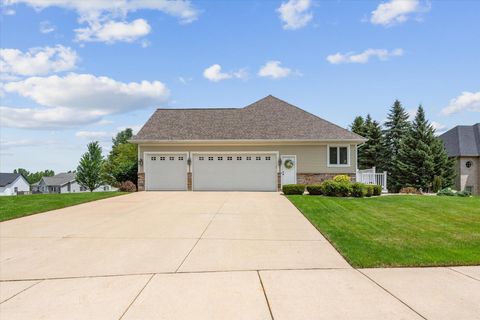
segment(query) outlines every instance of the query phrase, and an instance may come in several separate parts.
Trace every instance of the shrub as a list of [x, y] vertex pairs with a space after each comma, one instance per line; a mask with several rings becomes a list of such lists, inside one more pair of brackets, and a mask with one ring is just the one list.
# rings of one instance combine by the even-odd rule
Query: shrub
[[123, 181], [125, 182], [121, 182], [118, 186], [118, 188], [120, 191], [127, 192], [133, 192], [137, 191], [136, 186], [133, 182], [129, 181]]
[[441, 190], [436, 194], [439, 196], [453, 196], [457, 195], [457, 191], [452, 189], [453, 188], [448, 187]]
[[456, 195], [462, 197], [469, 197], [471, 196], [471, 192], [466, 190], [462, 190], [464, 191], [457, 192]]
[[439, 176], [434, 176], [432, 184], [432, 190], [435, 194], [436, 193], [441, 190], [442, 184], [442, 178]]
[[399, 193], [408, 194], [413, 194], [417, 193], [417, 189], [414, 187], [404, 187], [400, 189]]
[[370, 197], [374, 195], [374, 185], [365, 185], [366, 195], [368, 197]]
[[324, 194], [324, 190], [322, 185], [307, 185], [306, 189], [310, 195], [320, 195]]
[[380, 196], [382, 192], [382, 186], [380, 185], [374, 185], [373, 188], [374, 188], [373, 193], [373, 195], [378, 196]]
[[285, 195], [301, 195], [304, 193], [305, 189], [305, 185], [301, 184], [287, 184], [289, 185], [284, 185], [282, 186], [282, 190]]
[[333, 181], [341, 183], [349, 183], [351, 180], [350, 176], [346, 175], [336, 175], [333, 179]]
[[366, 195], [366, 191], [365, 184], [356, 182], [351, 184], [351, 196], [356, 197], [363, 197]]
[[351, 184], [349, 183], [340, 182], [336, 182], [332, 180], [327, 180], [322, 183], [322, 186], [324, 194], [328, 196], [346, 197], [347, 196], [351, 193]]

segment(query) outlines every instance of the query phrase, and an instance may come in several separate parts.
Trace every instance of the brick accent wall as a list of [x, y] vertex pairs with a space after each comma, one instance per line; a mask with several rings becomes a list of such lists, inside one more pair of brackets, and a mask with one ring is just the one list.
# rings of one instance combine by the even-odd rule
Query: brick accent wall
[[347, 173], [318, 173], [320, 174], [314, 173], [297, 173], [297, 183], [300, 184], [310, 185], [313, 184], [318, 184], [326, 180], [332, 179], [333, 177], [337, 175], [344, 174], [350, 176], [352, 181], [355, 181], [355, 174]]
[[138, 191], [145, 191], [145, 173], [141, 172], [143, 173], [138, 173], [138, 178], [137, 187]]
[[189, 172], [187, 174], [187, 189], [188, 191], [192, 191], [192, 174], [193, 173]]

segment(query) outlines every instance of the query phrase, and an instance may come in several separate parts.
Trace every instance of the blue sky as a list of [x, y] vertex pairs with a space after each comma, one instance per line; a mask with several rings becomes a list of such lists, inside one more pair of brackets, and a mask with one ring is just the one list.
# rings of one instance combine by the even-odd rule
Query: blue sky
[[408, 110], [413, 110], [421, 103], [425, 107], [428, 117], [442, 132], [458, 124], [472, 124], [480, 121], [480, 1], [423, 1], [419, 0], [349, 1], [280, 0], [276, 1], [137, 1], [121, 0], [105, 1], [57, 0], [3, 0], [1, 15], [1, 132], [1, 172], [23, 167], [31, 171], [52, 169], [57, 172], [75, 169], [88, 141], [97, 138], [108, 153], [112, 136], [124, 127], [140, 128], [156, 107], [241, 107], [272, 94], [346, 128], [356, 115], [370, 115], [381, 122], [395, 98], [399, 99]]

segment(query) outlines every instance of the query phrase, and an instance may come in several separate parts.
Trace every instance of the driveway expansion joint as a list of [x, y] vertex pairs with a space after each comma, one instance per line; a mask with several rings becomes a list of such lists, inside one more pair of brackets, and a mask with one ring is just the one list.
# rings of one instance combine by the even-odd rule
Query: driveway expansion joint
[[155, 275], [156, 274], [152, 274], [150, 278], [147, 281], [140, 291], [138, 293], [127, 307], [120, 317], [119, 320], [120, 320], [123, 318], [130, 308], [135, 302], [144, 290], [148, 285]]
[[449, 267], [447, 268], [462, 275], [471, 279], [478, 281], [480, 281], [480, 279], [478, 279], [469, 275], [458, 270], [453, 268], [454, 267]]
[[44, 280], [39, 280], [35, 283], [34, 283], [20, 291], [16, 293], [10, 297], [6, 299], [5, 300], [0, 302], [0, 304], [2, 304], [8, 301], [24, 292], [35, 286], [43, 281]]
[[259, 279], [263, 294], [264, 294], [265, 299], [270, 315], [271, 319], [274, 320], [274, 318], [272, 310], [269, 302], [268, 297], [266, 293], [264, 285], [259, 271], [257, 269], [257, 274]]

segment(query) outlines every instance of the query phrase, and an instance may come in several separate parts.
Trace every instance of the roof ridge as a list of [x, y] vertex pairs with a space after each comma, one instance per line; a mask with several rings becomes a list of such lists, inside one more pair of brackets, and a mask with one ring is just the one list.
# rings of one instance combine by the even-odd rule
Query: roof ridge
[[191, 107], [190, 108], [186, 107], [185, 108], [181, 107], [183, 108], [158, 108], [155, 110], [240, 110], [244, 108], [236, 107], [201, 107], [197, 108]]

